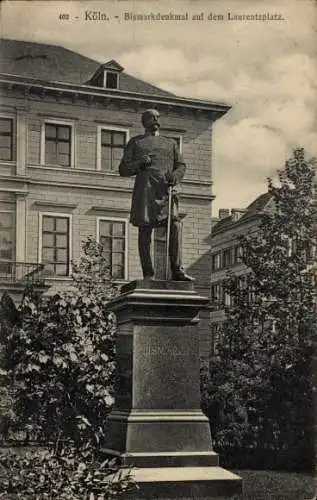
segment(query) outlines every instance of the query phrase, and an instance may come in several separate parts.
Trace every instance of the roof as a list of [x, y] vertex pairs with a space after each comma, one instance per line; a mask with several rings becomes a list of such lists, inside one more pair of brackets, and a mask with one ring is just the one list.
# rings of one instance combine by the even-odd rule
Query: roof
[[243, 217], [253, 215], [251, 214], [256, 214], [261, 213], [267, 209], [268, 205], [272, 198], [272, 194], [270, 192], [266, 192], [257, 197], [251, 204], [247, 206], [246, 212], [243, 216]]
[[272, 199], [272, 195], [270, 192], [266, 192], [257, 197], [254, 201], [249, 204], [246, 209], [244, 214], [237, 220], [233, 219], [232, 215], [221, 219], [213, 225], [212, 230], [212, 234], [214, 235], [219, 232], [223, 232], [228, 229], [237, 224], [241, 225], [252, 217], [255, 217], [262, 214], [271, 208], [271, 203]]
[[[40, 80], [78, 84], [89, 84], [90, 79], [101, 65], [121, 68], [120, 64], [116, 61], [100, 62], [89, 58], [61, 46], [15, 40], [0, 38], [0, 73], [21, 76], [28, 78], [36, 78]], [[120, 90], [124, 91], [148, 94], [153, 94], [159, 96], [173, 96], [175, 95], [134, 77], [122, 71], [120, 74]]]
[[112, 60], [109, 61], [103, 64], [102, 67], [105, 69], [114, 70], [120, 72], [124, 70], [124, 68], [116, 61], [112, 59]]

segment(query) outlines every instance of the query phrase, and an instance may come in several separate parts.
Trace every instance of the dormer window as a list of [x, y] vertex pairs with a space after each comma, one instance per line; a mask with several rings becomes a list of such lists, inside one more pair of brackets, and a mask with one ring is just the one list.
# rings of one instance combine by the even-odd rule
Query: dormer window
[[119, 80], [120, 74], [123, 70], [123, 67], [119, 65], [116, 61], [112, 60], [100, 66], [91, 78], [89, 83], [94, 86], [102, 87], [108, 89], [119, 89]]
[[103, 85], [107, 88], [113, 89], [117, 89], [118, 88], [119, 76], [117, 72], [115, 72], [105, 71], [105, 76], [104, 74], [105, 81], [105, 85]]

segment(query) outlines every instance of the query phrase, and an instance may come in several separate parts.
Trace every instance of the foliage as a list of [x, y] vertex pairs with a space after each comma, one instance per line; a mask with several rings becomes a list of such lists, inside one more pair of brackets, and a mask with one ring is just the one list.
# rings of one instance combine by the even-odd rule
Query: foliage
[[131, 486], [128, 472], [108, 461], [102, 462], [99, 455], [99, 446], [104, 434], [104, 425], [113, 403], [115, 372], [115, 337], [116, 323], [114, 314], [107, 310], [107, 304], [117, 291], [109, 278], [107, 263], [102, 254], [102, 246], [89, 238], [83, 246], [84, 253], [79, 263], [73, 265], [73, 285], [53, 295], [38, 295], [31, 288], [26, 290], [19, 310], [18, 321], [6, 325], [6, 335], [3, 342], [5, 369], [1, 374], [6, 385], [10, 387], [13, 402], [9, 420], [10, 431], [27, 433], [26, 438], [44, 445], [44, 450], [36, 449], [28, 454], [14, 453], [0, 455], [0, 464], [6, 475], [0, 475], [0, 493], [5, 495], [16, 492], [19, 498], [93, 499], [114, 498]]
[[38, 296], [28, 289], [24, 295], [20, 310], [21, 323], [12, 328], [7, 340], [7, 368], [12, 377], [14, 396], [15, 428], [27, 430], [35, 440], [54, 441], [68, 439], [79, 443], [88, 437], [99, 440], [102, 431], [102, 427], [113, 401], [113, 385], [115, 369], [114, 350], [115, 317], [105, 309], [106, 304], [113, 292], [110, 282], [103, 279], [97, 280], [96, 269], [101, 268], [102, 258], [101, 250], [93, 240], [88, 240], [84, 247], [84, 257], [76, 268], [74, 286], [52, 296]]
[[205, 411], [211, 416], [215, 441], [221, 446], [229, 443], [233, 446], [259, 447], [280, 450], [293, 447], [304, 448], [310, 445], [313, 420], [314, 365], [316, 357], [317, 334], [316, 329], [316, 292], [312, 251], [316, 242], [314, 222], [316, 216], [313, 196], [314, 160], [306, 160], [302, 149], [296, 149], [283, 170], [279, 171], [279, 185], [275, 186], [270, 178], [268, 182], [268, 191], [272, 201], [272, 210], [262, 214], [261, 221], [257, 230], [241, 239], [242, 259], [249, 272], [243, 278], [230, 273], [225, 283], [226, 292], [231, 296], [233, 304], [227, 311], [217, 355], [212, 357], [209, 368], [202, 378]]
[[0, 498], [6, 499], [13, 498], [40, 500], [48, 499], [65, 500], [102, 500], [118, 498], [121, 494], [131, 491], [134, 487], [129, 470], [123, 468], [119, 469], [114, 461], [100, 461], [92, 451], [79, 450], [71, 446], [67, 446], [58, 453], [51, 449], [35, 449], [22, 454], [11, 452], [0, 454]]

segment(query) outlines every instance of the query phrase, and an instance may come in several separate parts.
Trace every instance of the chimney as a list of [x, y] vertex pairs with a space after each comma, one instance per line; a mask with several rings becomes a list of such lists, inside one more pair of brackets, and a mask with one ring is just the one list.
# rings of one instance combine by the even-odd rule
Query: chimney
[[245, 212], [245, 210], [243, 209], [236, 208], [232, 208], [231, 210], [232, 220], [235, 221], [239, 220]]
[[230, 216], [230, 209], [219, 209], [219, 218], [220, 220]]

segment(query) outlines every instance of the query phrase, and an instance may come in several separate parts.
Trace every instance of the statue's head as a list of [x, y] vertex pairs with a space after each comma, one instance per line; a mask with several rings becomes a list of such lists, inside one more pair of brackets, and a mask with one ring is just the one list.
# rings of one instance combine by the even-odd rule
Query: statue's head
[[158, 111], [154, 109], [149, 109], [142, 113], [142, 117], [141, 118], [142, 124], [146, 131], [153, 132], [158, 131], [160, 127], [160, 123], [159, 118], [160, 120], [160, 115]]

